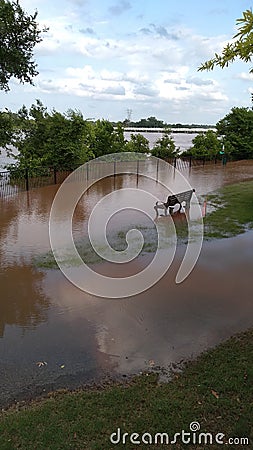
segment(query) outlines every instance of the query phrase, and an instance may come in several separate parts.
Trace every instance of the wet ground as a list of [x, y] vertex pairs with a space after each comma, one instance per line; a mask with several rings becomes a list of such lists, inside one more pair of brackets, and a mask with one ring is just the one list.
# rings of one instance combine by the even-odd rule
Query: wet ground
[[[108, 376], [119, 376], [128, 375], [159, 366], [169, 369], [176, 363], [194, 357], [204, 350], [215, 345], [236, 332], [244, 330], [253, 325], [252, 281], [253, 257], [252, 247], [253, 233], [249, 232], [235, 238], [205, 243], [196, 267], [186, 281], [177, 286], [174, 281], [177, 268], [185, 250], [184, 246], [179, 246], [172, 268], [157, 284], [147, 291], [134, 297], [122, 299], [102, 299], [86, 294], [75, 287], [57, 270], [42, 269], [34, 266], [33, 259], [49, 250], [48, 221], [51, 204], [57, 187], [49, 186], [1, 200], [0, 249], [1, 276], [0, 313], [0, 378], [1, 384], [0, 405], [3, 406], [17, 399], [26, 398], [56, 388], [70, 388]], [[253, 178], [253, 163], [230, 163], [225, 167], [212, 165], [192, 168], [191, 172], [185, 173], [198, 194], [203, 195], [225, 184]], [[135, 176], [118, 176], [114, 187], [115, 180], [107, 179], [95, 186], [81, 201], [76, 210], [74, 221], [74, 234], [77, 238], [82, 235], [89, 212], [95, 202], [114, 188], [136, 186]], [[143, 268], [151, 256], [147, 255], [139, 258], [124, 268], [124, 274]], [[143, 189], [160, 190], [142, 177], [138, 186]], [[96, 268], [104, 273], [112, 271], [110, 264], [104, 263]], [[114, 276], [122, 276], [122, 264], [114, 269]]]

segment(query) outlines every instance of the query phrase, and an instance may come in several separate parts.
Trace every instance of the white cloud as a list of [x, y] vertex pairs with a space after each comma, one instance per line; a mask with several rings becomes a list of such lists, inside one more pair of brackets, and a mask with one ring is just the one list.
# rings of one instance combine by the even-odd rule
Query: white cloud
[[253, 74], [251, 73], [242, 72], [238, 74], [236, 78], [247, 81], [253, 81]]
[[92, 67], [93, 66], [87, 65], [82, 68], [79, 68], [67, 67], [65, 73], [66, 71], [66, 75], [71, 77], [74, 78], [78, 78], [82, 80], [93, 80], [96, 78], [96, 74]]
[[[196, 69], [205, 60], [213, 56], [214, 52], [219, 52], [226, 42], [226, 36], [208, 37], [185, 26], [179, 25], [167, 26], [165, 19], [162, 23], [155, 22], [155, 18], [148, 21], [141, 19], [129, 21], [120, 29], [118, 22], [124, 18], [123, 13], [127, 11], [132, 14], [131, 4], [126, 0], [111, 0], [110, 4], [104, 4], [103, 14], [93, 8], [93, 13], [82, 14], [83, 8], [91, 7], [91, 2], [79, 0], [64, 0], [62, 8], [51, 2], [50, 7], [58, 13], [50, 16], [41, 0], [36, 0], [36, 7], [41, 6], [42, 16], [49, 19], [41, 21], [41, 26], [47, 25], [50, 29], [36, 49], [36, 58], [40, 74], [35, 80], [35, 87], [25, 86], [25, 91], [34, 92], [38, 99], [40, 93], [52, 95], [56, 92], [65, 104], [72, 97], [74, 102], [87, 98], [94, 108], [94, 103], [103, 100], [112, 109], [113, 102], [126, 101], [131, 109], [135, 105], [144, 109], [148, 104], [148, 109], [160, 112], [160, 108], [173, 110], [184, 114], [186, 105], [190, 112], [201, 107], [208, 107], [208, 102], [212, 103], [212, 111], [217, 111], [222, 103], [226, 106], [228, 101], [227, 87], [223, 81], [217, 82], [217, 74], [199, 74]], [[237, 77], [243, 80], [252, 81], [253, 75], [242, 73]], [[34, 9], [32, 0], [20, 0], [33, 11]]]

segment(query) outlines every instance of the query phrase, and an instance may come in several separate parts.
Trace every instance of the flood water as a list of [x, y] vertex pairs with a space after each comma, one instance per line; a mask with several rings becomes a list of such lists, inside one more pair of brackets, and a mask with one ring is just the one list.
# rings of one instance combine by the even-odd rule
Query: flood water
[[[169, 369], [172, 364], [194, 357], [204, 350], [215, 345], [236, 332], [244, 330], [253, 325], [252, 278], [253, 263], [252, 232], [230, 239], [205, 242], [196, 267], [183, 284], [175, 285], [175, 275], [185, 250], [184, 246], [179, 246], [171, 269], [156, 285], [141, 294], [126, 299], [103, 299], [86, 294], [71, 284], [59, 270], [38, 268], [33, 259], [50, 251], [48, 223], [51, 205], [58, 186], [48, 186], [1, 200], [0, 245], [0, 277], [1, 282], [0, 301], [0, 376], [1, 385], [0, 405], [59, 387], [76, 387], [80, 384], [108, 376], [128, 375], [159, 366]], [[195, 167], [184, 173], [196, 191], [201, 196], [225, 184], [253, 178], [253, 162], [236, 162], [226, 166], [214, 165]], [[73, 230], [74, 236], [78, 238], [84, 233], [90, 211], [96, 202], [115, 188], [136, 187], [136, 176], [123, 174], [115, 179], [107, 178], [93, 186], [83, 197], [75, 211]], [[119, 264], [114, 270], [114, 277], [142, 268], [149, 261], [150, 255], [144, 255], [124, 268]], [[137, 188], [152, 190], [162, 195], [160, 188], [141, 176]], [[110, 263], [102, 263], [97, 270], [110, 271]], [[143, 220], [130, 214], [131, 221]], [[38, 362], [48, 363], [39, 367]], [[116, 227], [122, 223], [116, 220]]]
[[[173, 133], [172, 131], [171, 136], [174, 141], [177, 148], [178, 148], [182, 151], [188, 150], [192, 145], [192, 141], [197, 135], [197, 133]], [[131, 134], [136, 134], [140, 133], [141, 134], [149, 141], [149, 146], [151, 150], [154, 146], [157, 140], [162, 138], [163, 137], [163, 133], [159, 132], [141, 132], [137, 129], [136, 128], [134, 132], [124, 132], [124, 135], [127, 141], [131, 139]]]

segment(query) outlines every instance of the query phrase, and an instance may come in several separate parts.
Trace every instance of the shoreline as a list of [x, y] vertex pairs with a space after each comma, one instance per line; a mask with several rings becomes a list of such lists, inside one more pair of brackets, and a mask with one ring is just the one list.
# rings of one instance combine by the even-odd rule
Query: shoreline
[[[199, 355], [197, 359], [187, 362], [181, 374], [175, 374], [169, 383], [160, 383], [157, 374], [150, 372], [121, 381], [108, 380], [96, 385], [89, 386], [76, 390], [60, 390], [49, 393], [46, 397], [33, 399], [29, 402], [21, 402], [1, 412], [0, 429], [0, 448], [26, 450], [35, 448], [39, 450], [50, 449], [69, 450], [70, 448], [91, 450], [99, 449], [110, 450], [112, 444], [121, 443], [110, 440], [116, 435], [115, 430], [121, 433], [126, 432], [127, 439], [124, 448], [132, 449], [131, 433], [137, 431], [139, 436], [159, 436], [158, 444], [164, 445], [165, 436], [167, 436], [166, 448], [174, 449], [172, 438], [181, 430], [192, 430], [192, 423], [197, 425], [195, 437], [199, 438], [199, 443], [203, 445], [202, 434], [211, 438], [205, 441], [205, 450], [212, 449], [215, 441], [211, 437], [219, 436], [219, 443], [225, 445], [235, 443], [238, 449], [240, 443], [243, 448], [250, 449], [253, 440], [252, 423], [252, 406], [249, 401], [252, 396], [252, 388], [253, 374], [251, 365], [253, 353], [253, 328], [234, 336], [212, 349]], [[143, 440], [145, 444], [154, 442]], [[146, 448], [142, 444], [139, 448]], [[179, 444], [178, 448], [184, 448]]]

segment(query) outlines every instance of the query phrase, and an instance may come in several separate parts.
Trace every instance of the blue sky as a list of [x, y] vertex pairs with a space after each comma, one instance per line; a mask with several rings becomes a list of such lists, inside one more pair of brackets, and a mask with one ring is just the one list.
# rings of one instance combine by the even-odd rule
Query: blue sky
[[46, 25], [50, 28], [42, 43], [36, 46], [35, 57], [38, 66], [39, 74], [34, 80], [35, 86], [21, 85], [14, 79], [10, 84], [11, 92], [0, 94], [1, 108], [7, 107], [16, 112], [23, 104], [29, 107], [38, 97], [50, 109], [55, 108], [63, 112], [70, 108], [79, 109], [86, 118], [104, 118], [112, 120], [125, 120], [128, 109], [132, 110], [132, 120], [138, 120], [143, 117], [155, 116], [169, 123], [205, 123], [214, 124], [234, 106], [250, 106], [250, 92], [253, 92], [253, 76], [249, 75], [250, 64], [239, 62], [224, 70], [217, 68], [212, 72], [197, 72], [198, 66], [204, 61], [212, 57], [215, 52], [219, 52], [235, 33], [235, 20], [242, 16], [242, 11], [252, 7], [252, 1], [240, 0], [214, 0], [206, 2], [195, 0], [55, 0], [19, 0], [22, 6], [29, 14], [38, 9], [38, 20], [42, 26]]

